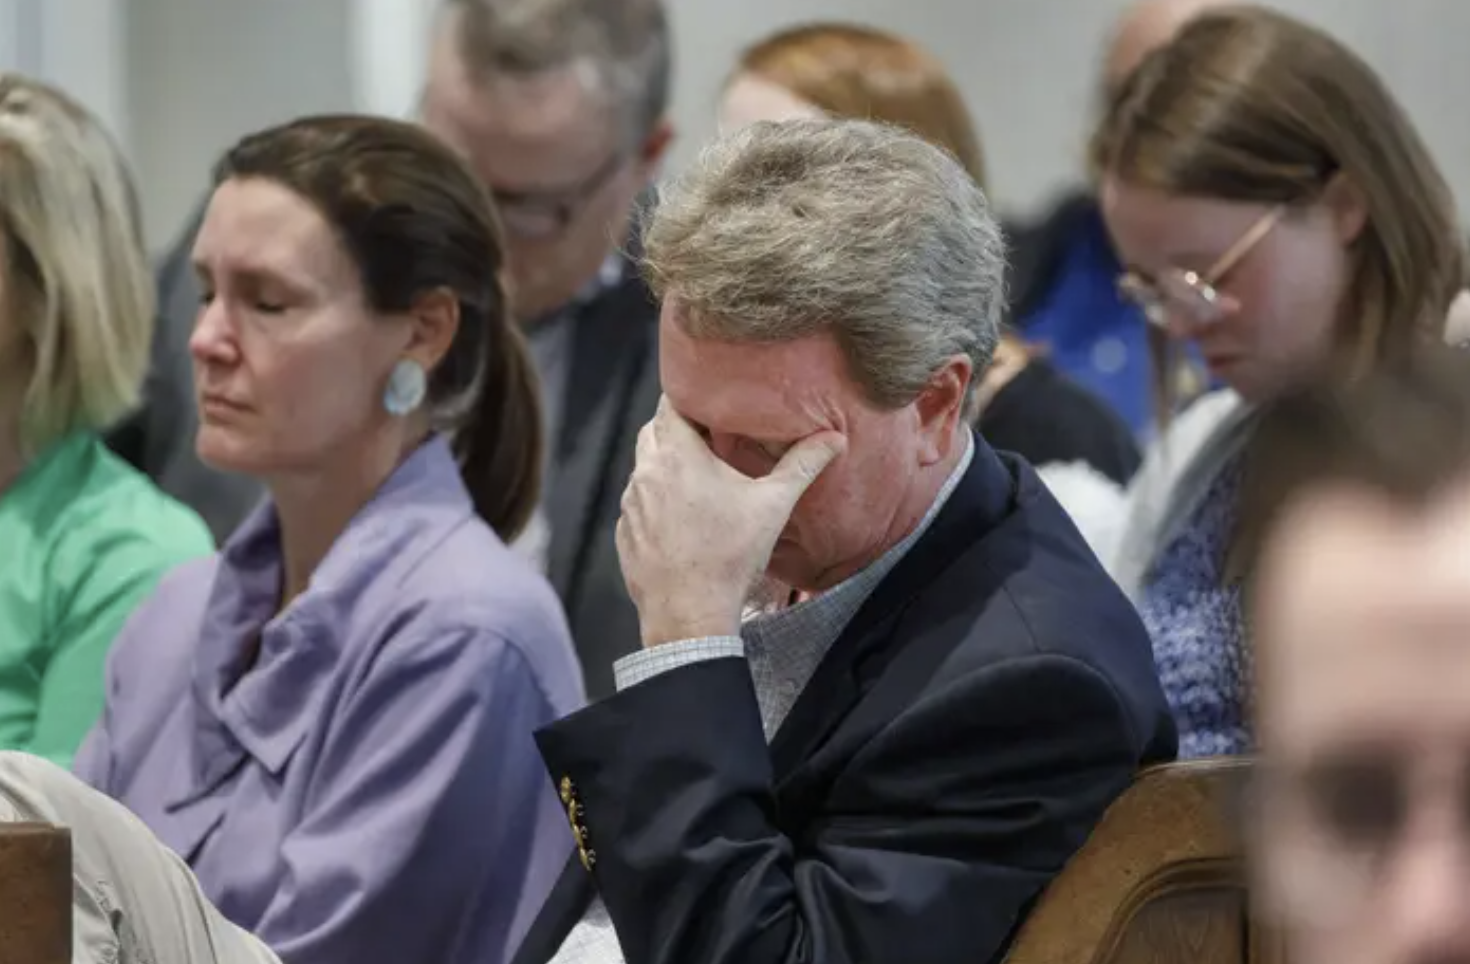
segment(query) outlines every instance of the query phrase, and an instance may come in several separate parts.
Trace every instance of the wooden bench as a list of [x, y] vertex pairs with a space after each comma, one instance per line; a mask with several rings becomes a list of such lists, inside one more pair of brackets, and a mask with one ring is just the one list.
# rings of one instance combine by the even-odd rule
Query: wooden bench
[[1246, 892], [1246, 877], [1236, 815], [1250, 768], [1249, 761], [1220, 759], [1174, 764], [1147, 770], [1106, 814], [1085, 845], [1041, 897], [1014, 939], [1006, 964], [1280, 964], [1276, 943], [1252, 923]]
[[66, 829], [43, 824], [0, 824], [0, 964], [70, 964], [72, 953], [72, 861], [70, 833]]

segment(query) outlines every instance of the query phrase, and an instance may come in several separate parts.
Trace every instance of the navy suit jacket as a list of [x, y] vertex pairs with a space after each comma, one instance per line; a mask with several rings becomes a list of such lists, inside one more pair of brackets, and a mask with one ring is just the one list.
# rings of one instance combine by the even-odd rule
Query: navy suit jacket
[[973, 463], [925, 535], [886, 577], [833, 646], [768, 747], [748, 669], [743, 659], [717, 659], [670, 671], [591, 706], [539, 732], [538, 742], [553, 779], [568, 791], [569, 815], [594, 859], [588, 871], [574, 855], [515, 960], [533, 964], [549, 961], [597, 891], [609, 910], [628, 964], [869, 964], [975, 964], [1000, 957], [1023, 914], [1142, 766], [1172, 759], [1177, 738], [1140, 620], [1030, 467], [977, 440]]

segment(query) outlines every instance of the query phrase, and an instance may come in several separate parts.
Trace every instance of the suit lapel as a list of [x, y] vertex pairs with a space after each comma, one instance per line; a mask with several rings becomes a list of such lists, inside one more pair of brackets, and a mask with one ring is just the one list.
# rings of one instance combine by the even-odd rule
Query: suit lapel
[[972, 463], [927, 531], [879, 585], [828, 652], [772, 742], [773, 771], [778, 785], [786, 782], [805, 760], [812, 756], [842, 720], [849, 715], [902, 644], [895, 633], [911, 600], [1005, 517], [1011, 505], [1015, 483], [1008, 468], [977, 435]]
[[552, 533], [548, 556], [548, 577], [569, 608], [590, 532], [596, 528], [595, 508], [609, 483], [608, 474], [623, 435], [636, 432], [640, 426], [625, 425], [628, 395], [647, 363], [657, 317], [646, 288], [630, 268], [621, 283], [578, 311], [574, 321], [572, 362], [560, 434], [557, 438], [547, 504]]

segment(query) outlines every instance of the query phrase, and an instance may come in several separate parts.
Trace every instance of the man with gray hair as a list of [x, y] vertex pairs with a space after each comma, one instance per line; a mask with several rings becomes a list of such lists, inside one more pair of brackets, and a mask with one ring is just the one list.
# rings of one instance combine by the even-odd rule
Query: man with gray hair
[[577, 851], [516, 957], [519, 964], [740, 964], [891, 961], [970, 964], [999, 956], [1025, 908], [1065, 862], [1141, 765], [1171, 758], [1176, 739], [1141, 622], [1031, 469], [975, 437], [962, 417], [977, 372], [989, 363], [1002, 307], [1003, 243], [984, 197], [950, 156], [901, 131], [855, 122], [817, 120], [753, 126], [717, 143], [663, 195], [645, 234], [645, 271], [662, 303], [659, 331], [663, 400], [641, 436], [618, 527], [619, 559], [640, 619], [642, 650], [616, 662], [616, 694], [539, 732], [538, 743], [566, 807]]

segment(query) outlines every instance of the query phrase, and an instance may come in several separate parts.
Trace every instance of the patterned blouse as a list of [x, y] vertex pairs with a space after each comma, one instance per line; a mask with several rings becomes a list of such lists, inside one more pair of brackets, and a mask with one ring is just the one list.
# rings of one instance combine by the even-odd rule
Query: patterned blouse
[[1185, 525], [1161, 553], [1145, 585], [1139, 610], [1152, 640], [1155, 659], [1165, 693], [1179, 727], [1179, 759], [1248, 753], [1253, 745], [1248, 723], [1248, 692], [1251, 676], [1239, 585], [1224, 586], [1224, 566], [1235, 521], [1241, 466], [1238, 457], [1221, 471]]

